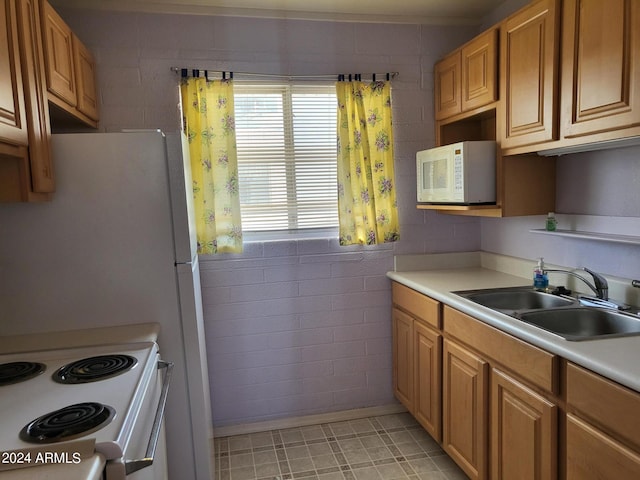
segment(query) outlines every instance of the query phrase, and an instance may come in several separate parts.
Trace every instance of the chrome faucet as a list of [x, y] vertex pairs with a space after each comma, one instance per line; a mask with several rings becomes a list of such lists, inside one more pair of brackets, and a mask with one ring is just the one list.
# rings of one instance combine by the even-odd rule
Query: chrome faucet
[[560, 269], [544, 269], [544, 273], [554, 272], [558, 272], [567, 274], [579, 279], [589, 287], [596, 295], [598, 299], [608, 300], [608, 281], [601, 275], [585, 267], [581, 268], [593, 277], [593, 284], [583, 277], [573, 271]]

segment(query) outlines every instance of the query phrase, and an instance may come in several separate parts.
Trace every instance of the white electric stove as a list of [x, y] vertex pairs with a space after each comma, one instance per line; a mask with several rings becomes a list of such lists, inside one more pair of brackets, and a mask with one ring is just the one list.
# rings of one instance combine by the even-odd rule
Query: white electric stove
[[[0, 355], [0, 480], [16, 478], [38, 478], [46, 469], [70, 480], [85, 480], [102, 477], [106, 480], [124, 480], [137, 471], [135, 478], [163, 479], [167, 477], [166, 458], [162, 421], [171, 369], [171, 365], [161, 361], [155, 341], [23, 352]], [[41, 478], [59, 478], [50, 473]]]

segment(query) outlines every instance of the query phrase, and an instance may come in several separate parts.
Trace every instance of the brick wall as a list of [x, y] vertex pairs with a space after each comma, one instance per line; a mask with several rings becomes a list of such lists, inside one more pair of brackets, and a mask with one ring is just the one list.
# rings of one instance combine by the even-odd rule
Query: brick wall
[[179, 129], [177, 76], [169, 67], [285, 74], [359, 73], [396, 71], [400, 74], [393, 84], [393, 101], [396, 179], [401, 225], [401, 240], [392, 246], [341, 248], [334, 239], [249, 243], [243, 256], [201, 257], [202, 278], [214, 425], [223, 425], [392, 403], [391, 369], [390, 285], [384, 274], [393, 267], [393, 254], [477, 250], [480, 244], [479, 219], [435, 214], [415, 209], [415, 151], [434, 146], [433, 93], [433, 64], [437, 59], [476, 34], [476, 28], [433, 26], [326, 22], [100, 12], [68, 9], [60, 12], [96, 57], [101, 103], [101, 131], [115, 131], [125, 128], [160, 128], [168, 132]]
[[393, 247], [387, 246], [339, 249], [336, 240], [298, 240], [248, 244], [245, 254], [203, 262], [201, 275], [205, 308], [207, 312], [207, 332], [213, 408], [217, 424], [238, 423], [288, 415], [300, 415], [391, 403], [390, 306], [389, 282], [384, 273], [393, 268]]

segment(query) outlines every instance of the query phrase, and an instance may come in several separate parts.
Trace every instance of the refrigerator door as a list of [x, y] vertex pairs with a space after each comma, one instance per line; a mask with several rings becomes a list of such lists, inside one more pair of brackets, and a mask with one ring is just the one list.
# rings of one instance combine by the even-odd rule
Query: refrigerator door
[[192, 412], [198, 412], [203, 418], [194, 418], [192, 435], [195, 450], [195, 459], [196, 479], [208, 478], [209, 472], [213, 472], [213, 458], [208, 440], [213, 438], [208, 367], [206, 350], [199, 265], [197, 255], [193, 263], [176, 265], [184, 342], [187, 347], [185, 351], [185, 356], [188, 378], [189, 400]]
[[6, 335], [156, 321], [163, 325], [162, 335], [171, 335], [171, 322], [177, 329], [178, 302], [175, 283], [174, 245], [165, 142], [160, 132], [141, 133], [79, 134], [51, 135], [52, 151], [56, 165], [57, 190], [52, 201], [44, 204], [6, 204], [0, 210], [0, 334]]
[[174, 232], [176, 263], [185, 263], [192, 262], [197, 255], [197, 239], [195, 227], [191, 170], [187, 137], [182, 133], [173, 133], [166, 136], [168, 159], [170, 189]]
[[[56, 166], [57, 190], [52, 201], [46, 204], [4, 204], [0, 214], [0, 336], [154, 322], [161, 324], [158, 341], [163, 357], [175, 363], [174, 374], [167, 405], [166, 423], [170, 478], [209, 480], [213, 472], [206, 470], [210, 454], [202, 448], [208, 445], [209, 437], [199, 431], [208, 425], [210, 416], [208, 387], [203, 386], [207, 363], [193, 375], [187, 366], [197, 361], [191, 352], [195, 345], [204, 363], [202, 327], [197, 316], [183, 314], [188, 289], [179, 287], [179, 275], [176, 271], [176, 239], [173, 232], [184, 229], [174, 224], [172, 207], [178, 204], [179, 193], [170, 198], [167, 148], [163, 134], [158, 131], [141, 133], [62, 134], [52, 136], [52, 148]], [[193, 286], [193, 295], [199, 295], [199, 287]], [[194, 296], [191, 302], [202, 302]]]

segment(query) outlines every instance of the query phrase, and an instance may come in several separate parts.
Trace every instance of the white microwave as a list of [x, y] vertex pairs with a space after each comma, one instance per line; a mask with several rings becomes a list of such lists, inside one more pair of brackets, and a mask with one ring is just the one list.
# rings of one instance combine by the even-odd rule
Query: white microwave
[[496, 203], [496, 141], [466, 141], [417, 152], [416, 156], [417, 170], [417, 202], [443, 204], [489, 204]]

